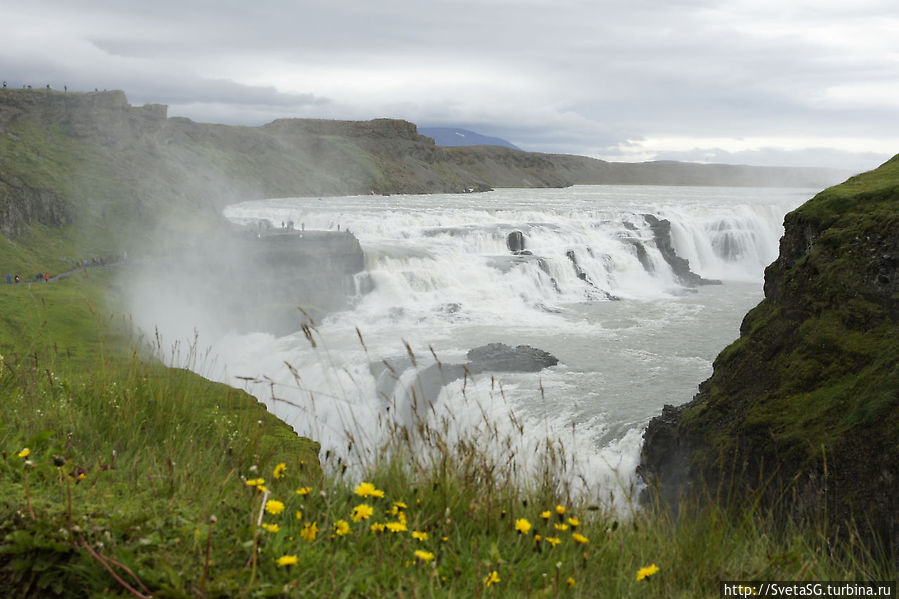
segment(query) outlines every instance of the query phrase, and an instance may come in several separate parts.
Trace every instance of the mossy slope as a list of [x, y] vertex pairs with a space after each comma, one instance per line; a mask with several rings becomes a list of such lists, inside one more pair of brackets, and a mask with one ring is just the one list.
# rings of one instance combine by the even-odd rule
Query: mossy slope
[[786, 217], [779, 258], [765, 271], [765, 299], [744, 317], [740, 338], [717, 357], [712, 377], [702, 384], [695, 399], [681, 408], [669, 408], [647, 428], [641, 470], [646, 478], [657, 479], [668, 498], [682, 497], [686, 489], [704, 486], [738, 497], [761, 492], [764, 502], [794, 516], [829, 522], [834, 531], [853, 520], [863, 531], [870, 527], [882, 539], [899, 548], [897, 483], [899, 458], [899, 155], [877, 169], [822, 192]]

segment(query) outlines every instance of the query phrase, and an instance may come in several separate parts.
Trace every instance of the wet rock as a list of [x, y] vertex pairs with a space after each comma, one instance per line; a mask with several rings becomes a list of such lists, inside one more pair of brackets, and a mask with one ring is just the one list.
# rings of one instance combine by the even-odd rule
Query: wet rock
[[525, 249], [525, 241], [523, 233], [517, 230], [510, 233], [507, 237], [507, 247], [513, 254], [518, 255], [522, 253]]
[[653, 273], [655, 269], [648, 255], [644, 245], [640, 240], [633, 238], [628, 238], [624, 240], [633, 247], [637, 257], [646, 272]]
[[[501, 343], [492, 343], [469, 350], [466, 356], [469, 362], [465, 364], [434, 362], [428, 365], [414, 364], [407, 355], [370, 363], [368, 368], [375, 378], [377, 393], [385, 402], [388, 408], [396, 412], [401, 422], [411, 425], [418, 419], [424, 419], [446, 385], [467, 376], [490, 372], [537, 372], [558, 363], [558, 359], [545, 351], [525, 345], [514, 347]], [[414, 378], [406, 377], [411, 368], [415, 370]], [[410, 381], [401, 387], [400, 381]]]
[[469, 361], [468, 367], [469, 371], [475, 374], [487, 371], [504, 372], [537, 372], [545, 368], [558, 364], [558, 359], [545, 351], [525, 345], [520, 345], [514, 348], [502, 343], [492, 343], [469, 350], [466, 356]]
[[662, 256], [669, 265], [678, 280], [682, 285], [690, 287], [699, 285], [722, 284], [719, 280], [706, 279], [690, 270], [689, 261], [677, 255], [671, 242], [671, 222], [665, 219], [660, 219], [650, 214], [643, 214], [644, 219], [653, 232], [656, 245]]
[[569, 259], [573, 266], [577, 277], [581, 280], [593, 285], [593, 284], [589, 279], [585, 271], [582, 269], [577, 260], [574, 250], [567, 250], [566, 253], [566, 257]]

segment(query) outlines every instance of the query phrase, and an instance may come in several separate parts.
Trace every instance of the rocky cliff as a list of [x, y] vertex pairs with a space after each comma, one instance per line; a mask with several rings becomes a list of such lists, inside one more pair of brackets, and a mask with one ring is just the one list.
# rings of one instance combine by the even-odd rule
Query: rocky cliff
[[0, 228], [6, 236], [19, 234], [28, 224], [54, 225], [103, 219], [109, 224], [152, 218], [171, 211], [215, 211], [234, 201], [266, 197], [382, 193], [457, 192], [487, 188], [481, 181], [460, 171], [439, 172], [433, 166], [444, 158], [431, 139], [418, 135], [414, 124], [389, 119], [361, 122], [289, 119], [276, 121], [262, 127], [237, 127], [196, 123], [184, 118], [167, 118], [167, 108], [160, 105], [130, 106], [123, 92], [65, 93], [48, 90], [20, 90], [0, 89]]
[[831, 532], [846, 532], [850, 522], [899, 549], [899, 351], [899, 155], [877, 169], [822, 192], [786, 217], [779, 258], [765, 270], [765, 299], [745, 316], [738, 340], [716, 357], [713, 374], [690, 403], [678, 407], [668, 406], [647, 427], [639, 471], [653, 489], [671, 502], [704, 491], [732, 498], [754, 497], [780, 514], [828, 525]]
[[129, 291], [129, 299], [139, 327], [148, 333], [158, 323], [190, 323], [178, 332], [186, 339], [196, 327], [213, 337], [230, 332], [266, 332], [276, 335], [285, 335], [299, 330], [303, 324], [320, 321], [327, 314], [347, 308], [357, 294], [365, 292], [364, 255], [358, 240], [348, 232], [303, 231], [251, 227], [224, 227], [168, 244], [168, 253], [157, 255], [154, 260], [124, 270], [119, 279]]
[[767, 184], [821, 186], [834, 175], [820, 169], [768, 169], [672, 163], [618, 164], [583, 157], [540, 154], [499, 147], [441, 148], [409, 122], [387, 119], [359, 122], [283, 118], [258, 128], [195, 123], [185, 118], [168, 118], [165, 105], [129, 106], [124, 92], [66, 93], [49, 90], [0, 89], [0, 231], [11, 236], [33, 223], [55, 226], [69, 222], [99, 219], [117, 223], [137, 218], [148, 219], [158, 215], [160, 206], [182, 210], [216, 210], [235, 201], [266, 197], [485, 191], [493, 187], [558, 187], [581, 183], [637, 183], [738, 185]]

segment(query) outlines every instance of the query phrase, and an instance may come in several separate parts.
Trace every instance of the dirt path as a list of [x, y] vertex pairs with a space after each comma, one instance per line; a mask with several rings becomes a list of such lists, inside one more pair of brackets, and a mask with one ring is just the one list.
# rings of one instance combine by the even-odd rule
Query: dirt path
[[39, 283], [37, 279], [22, 279], [17, 283], [13, 280], [8, 281], [8, 284], [14, 285], [16, 284], [20, 285], [25, 284], [29, 285], [36, 284], [42, 284], [50, 282], [56, 282], [69, 277], [80, 272], [96, 269], [101, 269], [119, 266], [126, 263], [126, 260], [116, 260], [118, 261], [109, 262], [102, 264], [93, 264], [83, 265], [68, 271], [63, 272], [41, 281]]

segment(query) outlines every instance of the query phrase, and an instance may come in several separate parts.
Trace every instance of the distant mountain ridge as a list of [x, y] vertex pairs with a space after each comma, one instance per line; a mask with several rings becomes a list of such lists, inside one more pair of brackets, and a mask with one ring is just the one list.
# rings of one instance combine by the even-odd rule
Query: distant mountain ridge
[[825, 187], [845, 178], [846, 174], [828, 169], [754, 167], [667, 162], [657, 163], [615, 163], [581, 156], [534, 153], [496, 145], [441, 147], [410, 122], [387, 118], [368, 121], [347, 121], [316, 119], [279, 119], [258, 128], [201, 123], [178, 117], [168, 118], [166, 105], [130, 106], [124, 92], [65, 93], [52, 90], [4, 89], [0, 91], [0, 234], [18, 236], [34, 225], [60, 226], [91, 224], [97, 229], [91, 239], [136, 220], [155, 220], [170, 211], [216, 213], [226, 205], [240, 201], [275, 197], [483, 192], [496, 187], [565, 187], [578, 184], [622, 184]]
[[504, 139], [497, 137], [486, 136], [470, 130], [460, 128], [444, 127], [418, 127], [419, 134], [429, 137], [435, 140], [437, 146], [451, 147], [472, 146], [496, 146], [505, 147], [517, 150], [521, 149]]

